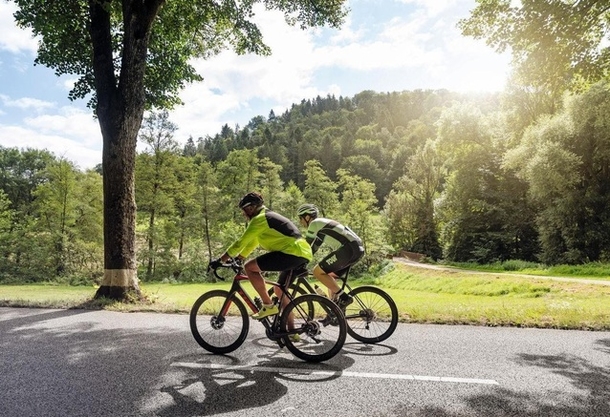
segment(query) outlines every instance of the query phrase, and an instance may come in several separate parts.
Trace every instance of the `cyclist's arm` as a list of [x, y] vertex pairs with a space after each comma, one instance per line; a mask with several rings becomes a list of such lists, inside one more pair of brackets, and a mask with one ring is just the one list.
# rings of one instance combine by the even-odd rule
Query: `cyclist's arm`
[[310, 223], [305, 236], [306, 240], [311, 247], [313, 253], [315, 254], [320, 247], [323, 242], [323, 238], [320, 237], [319, 234], [322, 224], [319, 220], [315, 220]]
[[241, 256], [246, 258], [258, 245], [258, 237], [265, 227], [265, 220], [264, 216], [255, 216], [249, 223], [244, 233], [240, 238], [227, 248], [226, 253], [229, 257]]
[[307, 242], [310, 244], [312, 251], [313, 254], [315, 254], [322, 244], [323, 243], [323, 239], [316, 235], [315, 237], [311, 238], [308, 235], [306, 238]]

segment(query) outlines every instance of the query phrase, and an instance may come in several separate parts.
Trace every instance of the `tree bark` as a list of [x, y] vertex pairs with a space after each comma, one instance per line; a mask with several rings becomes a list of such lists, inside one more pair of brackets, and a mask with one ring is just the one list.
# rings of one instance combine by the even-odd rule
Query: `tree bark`
[[123, 13], [124, 35], [120, 72], [117, 80], [113, 59], [110, 18], [110, 1], [89, 0], [91, 21], [90, 30], [93, 46], [93, 66], [97, 104], [96, 111], [102, 134], [103, 142], [104, 236], [104, 279], [94, 298], [104, 297], [119, 300], [128, 300], [131, 292], [139, 298], [141, 294], [137, 274], [135, 229], [136, 223], [135, 180], [135, 165], [137, 136], [143, 117], [145, 106], [144, 76], [148, 44], [153, 21], [164, 0], [123, 0]]

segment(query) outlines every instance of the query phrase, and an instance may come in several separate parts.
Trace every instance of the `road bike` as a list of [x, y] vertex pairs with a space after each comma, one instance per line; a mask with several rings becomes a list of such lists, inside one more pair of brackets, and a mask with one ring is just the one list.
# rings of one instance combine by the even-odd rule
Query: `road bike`
[[[259, 320], [265, 328], [266, 336], [281, 347], [285, 346], [290, 352], [300, 359], [311, 362], [320, 362], [332, 358], [341, 350], [346, 339], [347, 328], [341, 309], [329, 299], [316, 294], [306, 294], [295, 297], [287, 291], [279, 283], [266, 279], [265, 283], [281, 289], [281, 298], [274, 297], [274, 301], [281, 307], [285, 296], [287, 300], [286, 306], [280, 309], [279, 314]], [[243, 344], [249, 332], [250, 321], [246, 306], [255, 314], [263, 306], [258, 297], [252, 298], [244, 289], [241, 283], [249, 282], [241, 264], [234, 259], [218, 268], [229, 268], [235, 273], [230, 290], [217, 289], [205, 293], [197, 299], [191, 309], [189, 318], [191, 331], [198, 344], [208, 351], [217, 354], [226, 354], [235, 350]], [[329, 315], [339, 318], [336, 325], [330, 325], [322, 320]], [[289, 330], [288, 325], [291, 312], [294, 318], [294, 327]], [[211, 270], [217, 279], [224, 280], [218, 273], [216, 268]], [[289, 285], [293, 277], [292, 270], [286, 282]]]
[[[352, 288], [347, 282], [350, 270], [349, 266], [344, 275], [339, 278], [342, 282], [341, 289], [354, 298], [353, 302], [345, 308], [344, 315], [347, 326], [347, 332], [350, 336], [359, 341], [372, 344], [381, 342], [390, 337], [397, 328], [398, 320], [398, 312], [396, 304], [389, 294], [376, 286], [365, 285]], [[305, 269], [297, 270], [295, 279], [289, 286], [289, 292], [292, 297], [302, 296], [306, 294], [317, 293], [316, 289], [306, 278], [312, 274]]]

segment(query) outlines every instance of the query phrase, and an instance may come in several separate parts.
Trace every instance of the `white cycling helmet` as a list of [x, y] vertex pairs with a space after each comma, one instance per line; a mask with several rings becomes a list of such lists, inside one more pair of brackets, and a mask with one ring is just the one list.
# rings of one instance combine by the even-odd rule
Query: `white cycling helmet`
[[297, 213], [298, 217], [304, 217], [305, 215], [309, 215], [314, 218], [318, 217], [319, 212], [318, 208], [315, 205], [311, 204], [303, 204], [298, 208]]

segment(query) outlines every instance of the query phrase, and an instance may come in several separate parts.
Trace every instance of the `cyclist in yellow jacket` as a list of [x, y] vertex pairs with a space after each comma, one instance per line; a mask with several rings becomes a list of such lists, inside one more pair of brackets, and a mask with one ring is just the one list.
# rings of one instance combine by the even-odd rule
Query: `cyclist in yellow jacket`
[[[238, 206], [249, 220], [248, 226], [242, 236], [227, 248], [226, 252], [218, 259], [209, 263], [212, 267], [236, 257], [245, 258], [259, 246], [269, 252], [249, 260], [244, 265], [244, 269], [252, 285], [262, 300], [263, 305], [259, 312], [251, 317], [259, 319], [279, 313], [278, 305], [274, 305], [269, 295], [261, 271], [281, 271], [278, 283], [284, 284], [289, 271], [308, 263], [313, 257], [311, 247], [302, 236], [297, 226], [287, 218], [266, 208], [262, 196], [258, 193], [252, 192], [245, 195], [240, 201]], [[276, 294], [279, 298], [279, 289], [275, 287]]]

